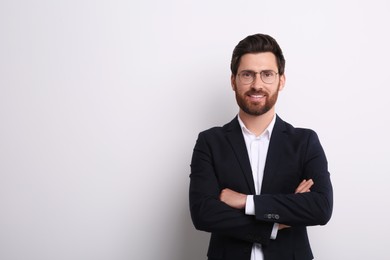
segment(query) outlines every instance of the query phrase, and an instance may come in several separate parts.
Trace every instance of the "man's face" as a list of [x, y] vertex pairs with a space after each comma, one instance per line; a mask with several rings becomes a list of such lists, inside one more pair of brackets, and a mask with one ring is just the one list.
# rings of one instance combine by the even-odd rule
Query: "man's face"
[[273, 83], [269, 84], [263, 82], [258, 72], [255, 76], [255, 80], [249, 84], [243, 84], [241, 83], [238, 75], [243, 71], [252, 71], [256, 72], [265, 71], [271, 71], [278, 72], [278, 69], [275, 55], [269, 51], [264, 53], [246, 54], [241, 57], [240, 64], [238, 68], [237, 75], [232, 75], [231, 80], [232, 86], [235, 93], [237, 102], [241, 110], [247, 114], [254, 116], [260, 116], [274, 108], [278, 97], [278, 92], [283, 89], [285, 81], [285, 76], [277, 74]]

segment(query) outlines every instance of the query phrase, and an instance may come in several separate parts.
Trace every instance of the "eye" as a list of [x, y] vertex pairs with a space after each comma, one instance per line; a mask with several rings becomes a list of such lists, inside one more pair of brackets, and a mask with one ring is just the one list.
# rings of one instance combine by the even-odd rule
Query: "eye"
[[273, 71], [262, 71], [262, 73], [263, 77], [268, 78], [273, 78], [275, 74], [274, 73]]
[[240, 73], [242, 78], [248, 79], [253, 77], [253, 72], [249, 71], [243, 71]]

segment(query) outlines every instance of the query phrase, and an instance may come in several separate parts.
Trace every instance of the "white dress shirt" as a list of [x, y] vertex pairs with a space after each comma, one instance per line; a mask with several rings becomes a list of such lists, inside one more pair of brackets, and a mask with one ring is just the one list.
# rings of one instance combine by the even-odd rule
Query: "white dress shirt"
[[[276, 120], [276, 116], [274, 115], [273, 119], [265, 130], [261, 135], [257, 136], [248, 130], [238, 115], [238, 120], [241, 127], [247, 149], [252, 171], [255, 187], [256, 195], [259, 195], [261, 193], [261, 189], [264, 172], [264, 169], [266, 161], [270, 139], [274, 125]], [[251, 260], [264, 260], [261, 244], [255, 243], [252, 248], [251, 256]], [[255, 215], [255, 208], [252, 194], [247, 196], [245, 211], [247, 215]], [[271, 239], [275, 239], [277, 234], [279, 224], [275, 223], [271, 235]]]

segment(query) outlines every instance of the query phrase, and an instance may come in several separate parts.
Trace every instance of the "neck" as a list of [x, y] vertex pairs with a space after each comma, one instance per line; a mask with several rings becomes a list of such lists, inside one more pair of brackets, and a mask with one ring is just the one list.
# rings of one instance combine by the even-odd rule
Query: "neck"
[[264, 132], [265, 130], [269, 125], [275, 115], [275, 109], [274, 107], [264, 114], [258, 116], [250, 115], [246, 113], [240, 109], [239, 114], [240, 117], [247, 129], [257, 136], [258, 136]]

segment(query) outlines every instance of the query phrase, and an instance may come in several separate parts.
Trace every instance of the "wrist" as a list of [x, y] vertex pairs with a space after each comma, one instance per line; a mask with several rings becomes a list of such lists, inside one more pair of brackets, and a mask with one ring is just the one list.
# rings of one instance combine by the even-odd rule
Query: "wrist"
[[243, 209], [245, 209], [247, 199], [247, 195], [243, 194], [241, 194], [240, 207]]

